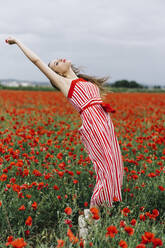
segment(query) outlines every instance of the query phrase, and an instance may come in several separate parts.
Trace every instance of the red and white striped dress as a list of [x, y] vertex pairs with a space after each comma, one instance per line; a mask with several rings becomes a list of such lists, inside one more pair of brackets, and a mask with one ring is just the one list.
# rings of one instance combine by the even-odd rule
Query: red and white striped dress
[[98, 86], [81, 78], [77, 78], [79, 79], [72, 80], [70, 88], [68, 94], [67, 98], [70, 102], [80, 114], [82, 121], [82, 126], [78, 130], [81, 140], [84, 145], [85, 149], [93, 163], [93, 167], [96, 173], [96, 183], [91, 199], [90, 206], [94, 205], [101, 206], [106, 206], [111, 207], [113, 201], [122, 201], [121, 189], [123, 182], [123, 162], [120, 147], [115, 133], [114, 126], [111, 119], [109, 114], [106, 108], [104, 108], [104, 104], [100, 96], [100, 91]]

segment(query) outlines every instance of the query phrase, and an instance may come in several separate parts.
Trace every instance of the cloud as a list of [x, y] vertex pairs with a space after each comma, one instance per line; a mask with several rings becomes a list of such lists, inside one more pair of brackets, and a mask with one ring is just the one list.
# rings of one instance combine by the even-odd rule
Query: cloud
[[165, 2], [161, 0], [137, 0], [133, 1], [129, 0], [120, 0], [116, 1], [104, 0], [93, 0], [89, 1], [85, 0], [53, 0], [45, 1], [33, 0], [26, 1], [16, 0], [13, 2], [6, 0], [1, 3], [0, 16], [0, 52], [3, 63], [0, 78], [6, 78], [10, 77], [30, 80], [47, 81], [46, 77], [29, 61], [27, 59], [18, 48], [5, 45], [4, 40], [11, 34], [21, 41], [40, 56], [45, 62], [49, 62], [51, 59], [63, 57], [70, 59], [75, 64], [85, 66], [88, 72], [99, 76], [111, 74], [113, 81], [124, 78], [130, 80], [134, 80], [148, 84], [165, 84], [163, 73], [164, 58], [165, 26], [165, 19], [164, 12]]

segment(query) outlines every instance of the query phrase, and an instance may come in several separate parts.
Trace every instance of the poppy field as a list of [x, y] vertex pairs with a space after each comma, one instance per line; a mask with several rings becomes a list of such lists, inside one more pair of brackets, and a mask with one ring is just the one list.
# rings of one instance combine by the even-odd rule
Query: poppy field
[[[84, 208], [89, 208], [90, 200], [95, 183], [96, 176], [91, 162], [78, 134], [78, 129], [82, 124], [80, 115], [68, 101], [61, 92], [27, 91], [1, 90], [0, 95], [0, 247], [31, 248], [37, 248], [84, 247], [83, 241], [78, 238], [78, 216], [83, 213]], [[116, 112], [110, 114], [121, 149], [124, 165], [124, 173], [121, 203], [115, 197], [112, 208], [101, 207], [99, 214], [95, 208], [91, 210], [94, 219], [99, 220], [97, 225], [92, 225], [88, 240], [85, 247], [132, 248], [165, 247], [165, 182], [164, 178], [165, 172], [165, 93], [119, 93], [107, 94], [105, 101], [111, 105]]]

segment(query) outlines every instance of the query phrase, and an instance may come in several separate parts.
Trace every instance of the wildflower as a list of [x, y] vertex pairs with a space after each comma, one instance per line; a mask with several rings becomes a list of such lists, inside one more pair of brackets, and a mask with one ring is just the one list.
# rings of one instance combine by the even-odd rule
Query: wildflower
[[97, 220], [101, 217], [99, 215], [99, 211], [96, 207], [92, 207], [91, 209], [90, 207], [90, 211], [93, 215], [92, 218]]
[[67, 219], [64, 220], [65, 224], [71, 225], [70, 224], [73, 222], [71, 220]]
[[159, 211], [157, 209], [153, 209], [152, 212], [154, 216], [155, 214], [155, 217], [159, 216]]
[[84, 243], [82, 239], [79, 244], [80, 247], [84, 248]]
[[2, 174], [0, 177], [0, 181], [6, 181], [7, 179], [7, 175], [6, 174]]
[[64, 210], [67, 215], [71, 215], [72, 213], [72, 209], [70, 207], [66, 207], [65, 210]]
[[30, 233], [29, 229], [28, 231], [27, 229], [25, 232], [25, 235], [27, 235], [27, 237]]
[[115, 195], [113, 198], [114, 203], [115, 202], [119, 201], [119, 200]]
[[33, 202], [32, 206], [35, 211], [37, 208], [37, 203], [35, 202]]
[[9, 244], [11, 245], [15, 248], [22, 248], [26, 246], [27, 244], [24, 240], [23, 238], [20, 238], [16, 239]]
[[145, 221], [146, 217], [144, 216], [146, 215], [140, 214], [139, 218], [141, 219], [139, 220]]
[[143, 205], [141, 208], [140, 206], [140, 211], [143, 211], [144, 209]]
[[129, 235], [133, 235], [134, 231], [134, 229], [128, 226], [127, 225], [124, 229]]
[[54, 190], [59, 190], [59, 187], [56, 185], [53, 186]]
[[144, 236], [143, 234], [142, 237], [142, 243], [146, 244], [152, 241], [155, 235], [153, 233], [149, 232], [145, 232]]
[[126, 207], [125, 209], [124, 207], [122, 211], [121, 209], [121, 211], [124, 216], [128, 216], [128, 213], [130, 213], [130, 209]]
[[23, 205], [17, 210], [25, 210], [26, 209], [24, 205]]
[[163, 246], [162, 240], [158, 238], [154, 238], [152, 241], [153, 245], [153, 248], [157, 247], [158, 246]]
[[117, 226], [109, 226], [107, 229], [106, 237], [111, 236], [111, 238], [115, 238], [114, 237], [118, 232], [117, 228], [115, 227]]
[[122, 240], [119, 242], [119, 246], [123, 248], [127, 248], [128, 246], [126, 242], [127, 241]]
[[57, 240], [58, 245], [55, 247], [58, 248], [64, 247], [65, 242], [63, 241], [65, 240]]
[[135, 247], [137, 248], [145, 248], [147, 247], [143, 244], [140, 244]]
[[28, 217], [25, 222], [26, 225], [31, 226], [32, 224], [32, 220], [31, 216], [28, 216]]
[[70, 228], [69, 228], [67, 232], [67, 236], [69, 237], [70, 242], [72, 242], [74, 244], [78, 242], [80, 240], [76, 237], [75, 237]]
[[136, 219], [132, 219], [130, 223], [131, 225], [135, 226], [136, 222]]
[[13, 236], [8, 236], [7, 241], [9, 241], [5, 244], [6, 246], [10, 245], [10, 244], [13, 240]]
[[29, 200], [32, 196], [28, 194], [27, 195], [26, 193], [26, 196]]
[[65, 172], [61, 171], [59, 171], [58, 174], [60, 178], [62, 178]]
[[158, 187], [161, 191], [165, 191], [165, 188], [162, 186], [158, 186]]
[[60, 159], [64, 158], [63, 157], [63, 154], [61, 152], [57, 154], [57, 158]]
[[125, 227], [126, 225], [124, 220], [121, 220], [120, 223], [120, 227]]

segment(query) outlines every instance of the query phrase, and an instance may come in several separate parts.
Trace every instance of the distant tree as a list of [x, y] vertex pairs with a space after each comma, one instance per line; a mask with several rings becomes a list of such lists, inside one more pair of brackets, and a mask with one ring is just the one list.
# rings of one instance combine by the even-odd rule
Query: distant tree
[[154, 85], [153, 88], [159, 88], [160, 90], [161, 86], [157, 85]]
[[113, 87], [118, 87], [133, 88], [143, 88], [144, 86], [140, 84], [135, 81], [131, 80], [133, 81], [129, 81], [124, 79], [122, 80], [115, 81], [113, 84], [110, 85]]

